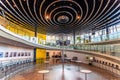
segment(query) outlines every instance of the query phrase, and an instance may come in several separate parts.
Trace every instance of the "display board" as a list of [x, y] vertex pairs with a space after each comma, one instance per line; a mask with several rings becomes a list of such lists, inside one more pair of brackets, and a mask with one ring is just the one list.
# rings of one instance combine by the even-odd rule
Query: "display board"
[[8, 61], [12, 59], [17, 59], [15, 60], [20, 59], [32, 58], [31, 59], [33, 58], [34, 49], [25, 48], [21, 47], [13, 46], [4, 44], [0, 44], [0, 61], [7, 61], [8, 59]]
[[65, 46], [70, 45], [70, 40], [63, 41], [59, 40], [56, 40], [56, 45], [64, 46], [63, 45]]
[[3, 52], [0, 52], [0, 58], [3, 58]]
[[0, 52], [0, 58], [4, 58], [13, 57], [20, 57], [31, 56], [32, 53], [30, 52]]

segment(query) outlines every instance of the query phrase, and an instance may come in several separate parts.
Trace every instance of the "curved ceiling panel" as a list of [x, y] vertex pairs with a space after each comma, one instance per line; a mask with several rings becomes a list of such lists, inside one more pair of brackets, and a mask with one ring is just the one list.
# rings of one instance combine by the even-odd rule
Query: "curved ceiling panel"
[[0, 11], [4, 11], [5, 15], [5, 18], [15, 23], [16, 24], [22, 25], [26, 28], [34, 31], [34, 27], [38, 27], [38, 32], [42, 33], [42, 31], [47, 31], [45, 32], [53, 34], [60, 33], [71, 33], [74, 31], [72, 30], [79, 32], [88, 32], [92, 30], [99, 30], [110, 26], [115, 24], [120, 23], [120, 0], [0, 0]]

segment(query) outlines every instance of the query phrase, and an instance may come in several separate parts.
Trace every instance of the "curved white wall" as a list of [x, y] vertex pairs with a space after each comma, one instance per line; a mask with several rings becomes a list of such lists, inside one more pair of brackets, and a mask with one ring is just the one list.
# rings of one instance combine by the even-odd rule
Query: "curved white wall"
[[90, 55], [84, 54], [77, 52], [65, 51], [64, 54], [68, 55], [66, 56], [72, 59], [72, 57], [75, 57], [73, 56], [78, 57], [78, 60], [82, 61], [84, 63], [88, 63], [88, 61], [86, 61], [86, 57], [88, 56], [92, 56]]
[[[82, 61], [84, 63], [88, 64], [89, 63], [86, 58], [87, 56], [91, 57], [89, 56], [94, 57], [95, 57], [96, 60], [101, 61], [101, 63], [97, 62], [93, 62], [93, 66], [100, 67], [98, 68], [105, 69], [107, 71], [111, 72], [112, 73], [116, 73], [114, 74], [120, 75], [120, 65], [119, 62], [115, 62], [114, 60], [110, 60], [109, 58], [109, 60], [106, 58], [101, 57], [97, 56], [94, 56], [87, 54], [79, 52], [65, 51], [65, 55], [66, 53], [68, 57], [71, 58], [74, 56], [78, 57], [78, 60]], [[116, 65], [118, 65], [119, 67], [119, 69], [116, 69]], [[103, 64], [103, 62], [107, 62], [107, 65]], [[111, 66], [108, 65], [110, 62]], [[114, 64], [114, 66], [111, 65]], [[116, 56], [116, 58], [117, 58], [117, 57]]]
[[[25, 48], [14, 46], [4, 44], [0, 44], [0, 52], [1, 56], [2, 54], [4, 55], [0, 57], [0, 61], [2, 62], [12, 60], [16, 59], [14, 60], [23, 59], [33, 59], [33, 49], [27, 48]], [[5, 55], [8, 53], [8, 56]]]
[[[89, 53], [85, 51], [81, 52], [82, 51], [77, 51], [77, 52], [73, 50], [74, 51], [64, 51], [64, 55], [65, 53], [69, 59], [70, 57], [72, 60], [72, 56], [73, 58], [74, 56], [79, 58], [77, 59], [83, 62], [81, 63], [89, 64], [89, 61], [85, 58], [90, 57], [95, 57], [96, 60], [101, 61], [101, 63], [99, 62], [92, 62], [93, 66], [100, 67], [98, 68], [105, 69], [107, 71], [108, 71], [115, 74], [120, 75], [120, 70], [119, 58], [108, 55], [104, 54], [102, 54], [95, 52], [94, 53], [90, 52]], [[50, 53], [50, 57], [51, 55], [52, 57], [53, 53], [58, 53], [61, 51], [53, 50], [48, 50], [46, 51]], [[119, 69], [116, 69], [116, 65], [118, 65], [119, 67]], [[114, 66], [110, 66], [108, 65], [110, 63], [111, 65], [114, 64]], [[107, 65], [104, 64], [103, 65], [103, 61], [105, 63], [107, 63]], [[96, 53], [95, 54], [95, 55], [92, 54]], [[112, 59], [113, 57], [113, 61]], [[115, 59], [116, 58], [116, 62]], [[106, 58], [107, 57], [109, 58]]]

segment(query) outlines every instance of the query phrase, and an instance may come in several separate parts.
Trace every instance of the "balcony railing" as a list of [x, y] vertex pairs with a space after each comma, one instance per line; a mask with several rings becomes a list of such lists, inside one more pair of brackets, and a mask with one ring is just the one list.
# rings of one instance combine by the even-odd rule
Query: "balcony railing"
[[[0, 17], [0, 23], [3, 27], [5, 29], [10, 31], [8, 32], [12, 32], [11, 33], [18, 36], [23, 39], [31, 42], [32, 43], [38, 44], [46, 46], [49, 46], [55, 48], [61, 49], [64, 47], [60, 46], [59, 46], [53, 43], [52, 44], [47, 42], [45, 41], [47, 40], [42, 40], [41, 38], [35, 37], [33, 36], [35, 35], [31, 35], [31, 33], [25, 31], [17, 28], [11, 27], [8, 26], [17, 26], [16, 24], [12, 23], [11, 22], [6, 20], [6, 19]], [[114, 56], [120, 57], [120, 45], [88, 45], [84, 44], [86, 45], [82, 44], [83, 45], [79, 44], [74, 45], [64, 46], [65, 49], [68, 50], [66, 49], [76, 50], [80, 50], [93, 51], [100, 52], [104, 54], [108, 54]], [[115, 32], [117, 33], [113, 33], [105, 35], [94, 37], [96, 40], [95, 42], [110, 40], [120, 39], [120, 32]]]

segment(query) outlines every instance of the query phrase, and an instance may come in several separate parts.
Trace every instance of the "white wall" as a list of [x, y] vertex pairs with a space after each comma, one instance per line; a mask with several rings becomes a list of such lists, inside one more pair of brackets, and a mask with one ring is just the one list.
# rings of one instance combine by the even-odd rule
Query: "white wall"
[[[68, 58], [69, 58], [73, 59], [71, 58], [75, 56], [79, 58], [77, 59], [81, 61], [84, 63], [88, 63], [88, 61], [86, 61], [86, 56], [90, 56], [91, 55], [87, 55], [75, 52], [65, 51], [64, 50], [64, 54], [66, 54]], [[53, 54], [53, 53], [57, 54], [61, 52], [62, 53], [61, 51], [55, 50], [47, 50], [47, 53], [48, 51], [51, 58]]]
[[73, 59], [71, 58], [75, 56], [76, 57], [78, 57], [78, 60], [82, 61], [84, 63], [88, 63], [88, 61], [86, 61], [86, 56], [91, 56], [89, 55], [88, 55], [76, 52], [65, 51], [64, 54], [66, 54], [68, 58], [69, 58]]
[[[88, 63], [88, 60], [87, 62], [86, 57], [89, 57], [87, 56], [91, 57], [90, 56], [92, 57], [96, 57], [95, 58], [102, 61], [106, 61], [114, 64], [118, 64], [110, 60], [108, 60], [103, 58], [90, 55], [78, 52], [66, 51], [64, 51], [64, 55], [65, 53], [69, 59], [70, 57], [72, 60], [72, 56], [73, 58], [74, 56], [79, 58], [77, 59], [81, 61], [84, 63]], [[52, 54], [55, 53], [56, 54], [60, 52], [63, 53], [61, 51], [53, 50], [48, 50], [46, 51], [50, 53], [50, 56], [54, 55]]]
[[[79, 57], [78, 58], [78, 60], [82, 61], [84, 63], [88, 64], [89, 63], [86, 58], [86, 57], [90, 56], [88, 57], [92, 56], [90, 57], [95, 57], [95, 59], [96, 59], [103, 62], [103, 61], [109, 63], [116, 65], [114, 66], [118, 65], [120, 69], [120, 64], [115, 62], [111, 60], [110, 60], [100, 57], [96, 56], [98, 57], [90, 55], [78, 52], [66, 51], [63, 53], [66, 54], [68, 58], [71, 58], [71, 60], [73, 56]], [[111, 67], [107, 66], [106, 67], [111, 73], [114, 73], [120, 75], [120, 71]], [[93, 62], [93, 65], [98, 67], [101, 68], [105, 69], [105, 66], [105, 65], [99, 63]], [[57, 53], [61, 51], [50, 50], [46, 50], [50, 53], [51, 56], [53, 53], [53, 52]], [[98, 54], [100, 54], [99, 52]], [[112, 70], [114, 71], [111, 71]]]
[[[74, 56], [78, 57], [78, 60], [82, 61], [84, 63], [88, 63], [86, 64], [90, 63], [86, 60], [87, 55], [88, 56], [96, 57], [94, 58], [96, 59], [103, 62], [103, 61], [111, 64], [115, 64], [114, 65], [115, 68], [117, 64], [118, 65], [120, 70], [120, 64], [111, 60], [106, 59], [101, 57], [98, 57], [90, 55], [85, 54], [78, 52], [74, 52], [66, 51], [65, 54], [67, 54], [68, 57], [71, 58]], [[94, 62], [93, 61], [93, 65], [99, 67], [100, 68], [104, 68], [102, 69], [108, 70], [112, 73], [114, 73], [120, 75], [120, 71], [112, 67], [106, 66], [106, 65]]]
[[[25, 48], [13, 46], [10, 45], [0, 44], [0, 53], [3, 53], [3, 57], [0, 58], [0, 61], [4, 62], [2, 61], [7, 61], [17, 59], [15, 60], [20, 59], [26, 59], [30, 58], [33, 59], [33, 49]], [[8, 53], [8, 57], [6, 57], [6, 53]], [[16, 55], [14, 58], [14, 53], [16, 53]], [[23, 56], [20, 54], [24, 54], [24, 56]], [[12, 54], [12, 57], [9, 56]], [[19, 57], [18, 53], [19, 54], [21, 55]], [[25, 55], [26, 54], [28, 55]], [[30, 54], [30, 55], [29, 56], [29, 54]]]

